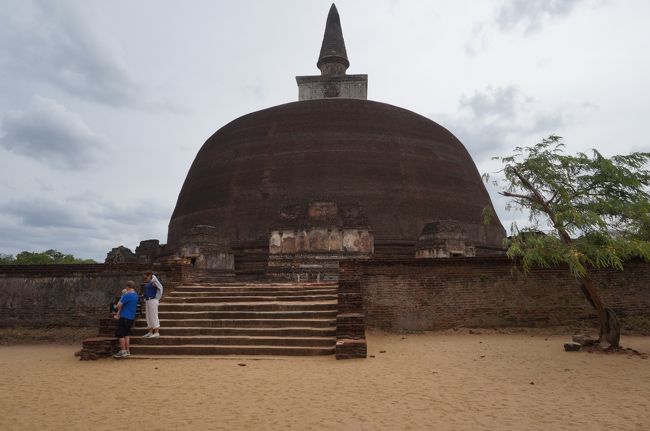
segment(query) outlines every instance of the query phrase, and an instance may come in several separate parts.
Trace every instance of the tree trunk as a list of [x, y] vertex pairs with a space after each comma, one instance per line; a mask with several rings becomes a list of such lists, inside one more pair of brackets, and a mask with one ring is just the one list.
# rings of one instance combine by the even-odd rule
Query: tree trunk
[[618, 349], [620, 340], [620, 328], [616, 314], [611, 308], [605, 306], [600, 297], [589, 275], [585, 275], [581, 280], [580, 288], [588, 301], [597, 311], [599, 323], [599, 342], [607, 341], [609, 344], [609, 349]]

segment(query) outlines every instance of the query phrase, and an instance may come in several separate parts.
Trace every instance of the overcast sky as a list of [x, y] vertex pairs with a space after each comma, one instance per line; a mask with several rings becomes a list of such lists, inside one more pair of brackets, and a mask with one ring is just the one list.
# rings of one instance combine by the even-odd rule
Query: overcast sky
[[[111, 248], [122, 244], [132, 249], [143, 239], [157, 238], [165, 242], [168, 222], [191, 162], [204, 141], [219, 128], [243, 114], [298, 99], [294, 76], [319, 73], [315, 66], [331, 1], [310, 0], [242, 1], [76, 1], [0, 0], [0, 253], [54, 249], [101, 261]], [[348, 72], [369, 74], [369, 99], [393, 104], [420, 113], [450, 129], [468, 148], [482, 173], [496, 168], [490, 157], [507, 154], [515, 145], [529, 145], [554, 132], [563, 136], [571, 152], [595, 147], [606, 154], [650, 149], [650, 15], [650, 0], [565, 0], [377, 1], [342, 0], [337, 2], [351, 66]], [[494, 202], [506, 230], [518, 215], [503, 212], [504, 201]]]

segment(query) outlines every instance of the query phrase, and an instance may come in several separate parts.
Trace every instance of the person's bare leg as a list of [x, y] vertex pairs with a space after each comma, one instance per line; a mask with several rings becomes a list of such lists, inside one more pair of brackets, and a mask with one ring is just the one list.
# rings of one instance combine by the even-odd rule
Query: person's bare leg
[[125, 339], [125, 337], [121, 337], [123, 338], [119, 338], [119, 343], [121, 351], [127, 350], [127, 343]]
[[124, 342], [125, 347], [124, 350], [129, 351], [130, 343], [130, 337], [128, 336], [126, 337], [124, 337], [125, 343]]

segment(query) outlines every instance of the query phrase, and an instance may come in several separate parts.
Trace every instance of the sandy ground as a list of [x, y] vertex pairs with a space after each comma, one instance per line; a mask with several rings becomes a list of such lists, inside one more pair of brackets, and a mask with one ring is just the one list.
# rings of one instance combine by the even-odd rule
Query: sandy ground
[[[72, 356], [78, 345], [0, 346], [0, 430], [68, 429], [149, 430], [203, 429], [224, 430], [379, 430], [419, 430], [423, 429], [460, 430], [556, 430], [567, 429], [650, 430], [650, 360], [637, 356], [563, 352], [561, 345], [571, 337], [521, 334], [476, 333], [432, 333], [402, 336], [373, 333], [368, 336], [370, 356], [364, 360], [336, 361], [333, 357], [252, 359], [229, 358], [79, 361]], [[650, 337], [624, 337], [621, 344], [650, 353]]]

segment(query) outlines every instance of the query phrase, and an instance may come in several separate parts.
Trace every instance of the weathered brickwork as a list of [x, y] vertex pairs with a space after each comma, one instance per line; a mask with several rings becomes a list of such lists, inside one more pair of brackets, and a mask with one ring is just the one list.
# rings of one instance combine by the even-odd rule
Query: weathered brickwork
[[[0, 267], [0, 327], [24, 326], [29, 327], [49, 327], [64, 326], [73, 327], [96, 326], [100, 318], [105, 317], [109, 312], [110, 303], [121, 291], [127, 280], [141, 281], [143, 272], [147, 269], [151, 269], [150, 265], [125, 264], [121, 265], [46, 265], [8, 266]], [[164, 279], [165, 289], [173, 287], [183, 273], [181, 267], [154, 267], [154, 269]]]
[[95, 360], [111, 356], [119, 350], [119, 346], [118, 339], [111, 336], [109, 337], [102, 337], [90, 338], [83, 340], [82, 349], [74, 354], [82, 360]]
[[337, 359], [342, 359], [365, 358], [367, 355], [367, 345], [365, 335], [365, 329], [366, 325], [363, 304], [362, 285], [359, 278], [360, 273], [348, 273], [348, 277], [344, 280], [339, 280], [338, 293], [338, 310], [336, 326], [336, 336], [337, 340], [335, 353]]
[[364, 75], [320, 76], [297, 76], [296, 79], [299, 90], [299, 101], [331, 98], [346, 98], [366, 100], [367, 98], [368, 75]]
[[[462, 326], [496, 327], [503, 326], [540, 326], [563, 325], [596, 318], [595, 314], [580, 292], [576, 281], [565, 268], [534, 270], [527, 277], [516, 269], [511, 261], [505, 258], [460, 258], [427, 260], [418, 259], [391, 261], [386, 260], [341, 262], [340, 284], [342, 288], [357, 283], [363, 293], [363, 307], [367, 326], [392, 331], [410, 331], [431, 330]], [[650, 265], [638, 262], [626, 263], [625, 271], [604, 270], [594, 271], [593, 277], [605, 301], [621, 316], [650, 315]]]

